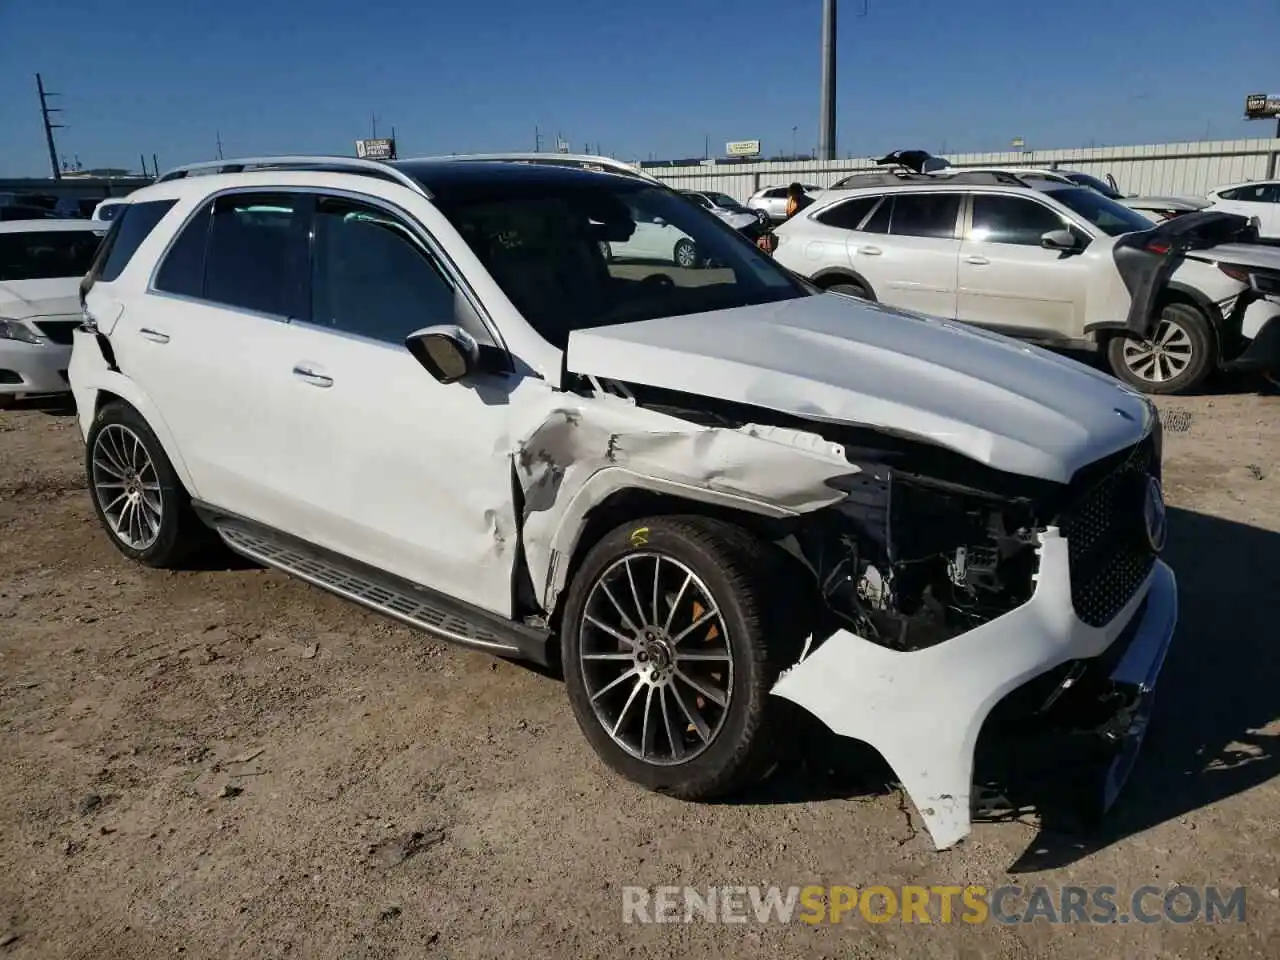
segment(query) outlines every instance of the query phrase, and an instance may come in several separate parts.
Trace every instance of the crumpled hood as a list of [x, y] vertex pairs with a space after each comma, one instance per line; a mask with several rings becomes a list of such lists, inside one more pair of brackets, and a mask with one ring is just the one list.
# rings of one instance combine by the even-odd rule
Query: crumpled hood
[[0, 281], [0, 317], [11, 319], [23, 319], [52, 316], [78, 316], [81, 311], [79, 300], [79, 278], [46, 280]]
[[744, 403], [808, 418], [869, 426], [934, 442], [1001, 470], [1065, 483], [1081, 467], [1137, 441], [1146, 431], [1153, 409], [1144, 397], [1102, 373], [1053, 353], [958, 323], [890, 309], [833, 293], [770, 304], [580, 330], [570, 334], [566, 359], [569, 371]]

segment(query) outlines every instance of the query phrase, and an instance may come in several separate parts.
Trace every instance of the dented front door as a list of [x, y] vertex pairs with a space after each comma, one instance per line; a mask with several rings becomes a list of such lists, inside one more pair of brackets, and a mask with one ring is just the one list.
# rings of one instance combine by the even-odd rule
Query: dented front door
[[288, 410], [270, 414], [279, 426], [279, 446], [267, 454], [276, 484], [298, 500], [296, 511], [306, 528], [287, 531], [319, 545], [503, 616], [510, 614], [511, 580], [517, 541], [512, 492], [509, 425], [531, 394], [546, 395], [546, 383], [514, 376], [477, 376], [466, 383], [440, 384], [402, 346], [293, 324], [288, 331], [292, 336], [292, 368], [279, 371], [291, 380]]

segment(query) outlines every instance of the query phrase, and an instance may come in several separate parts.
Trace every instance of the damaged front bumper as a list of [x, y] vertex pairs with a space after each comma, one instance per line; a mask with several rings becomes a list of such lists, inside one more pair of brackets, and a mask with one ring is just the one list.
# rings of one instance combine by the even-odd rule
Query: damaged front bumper
[[1016, 609], [943, 643], [912, 651], [898, 651], [869, 641], [848, 630], [837, 631], [780, 678], [772, 692], [808, 710], [837, 734], [862, 740], [880, 752], [912, 800], [938, 849], [951, 847], [970, 832], [974, 749], [989, 714], [1008, 694], [1065, 663], [1103, 657], [1118, 642], [1126, 645], [1108, 675], [1118, 704], [1102, 734], [1114, 741], [1115, 749], [1104, 789], [1103, 807], [1114, 802], [1134, 761], [1146, 728], [1151, 699], [1177, 620], [1177, 583], [1170, 568], [1158, 560], [1146, 580], [1109, 624], [1096, 629], [1083, 622], [1073, 608], [1068, 544], [1055, 527], [1041, 534], [1036, 588], [1029, 600]]

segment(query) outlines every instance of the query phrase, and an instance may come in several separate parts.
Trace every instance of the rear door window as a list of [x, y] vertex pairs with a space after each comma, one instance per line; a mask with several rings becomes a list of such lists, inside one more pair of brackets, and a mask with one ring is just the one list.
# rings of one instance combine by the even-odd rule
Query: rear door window
[[881, 234], [889, 234], [895, 200], [895, 196], [886, 196], [872, 215], [861, 227], [862, 232]]
[[[310, 215], [310, 198], [299, 194], [278, 194], [247, 192], [219, 196], [187, 226], [157, 275], [156, 289], [196, 296], [221, 305], [280, 317], [298, 316], [305, 307], [307, 249]], [[194, 293], [196, 254], [204, 237], [201, 294]]]
[[877, 196], [855, 198], [832, 206], [816, 214], [813, 218], [826, 225], [845, 230], [857, 230], [882, 198]]
[[890, 229], [892, 235], [928, 238], [954, 239], [961, 198], [960, 193], [940, 193], [936, 194], [901, 194], [895, 196]]

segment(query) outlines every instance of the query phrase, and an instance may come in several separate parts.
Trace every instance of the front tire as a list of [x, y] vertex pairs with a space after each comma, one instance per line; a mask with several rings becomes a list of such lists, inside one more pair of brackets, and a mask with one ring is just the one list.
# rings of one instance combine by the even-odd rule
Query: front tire
[[87, 479], [94, 510], [113, 544], [127, 557], [151, 567], [164, 568], [175, 567], [206, 539], [205, 530], [191, 509], [190, 500], [159, 441], [143, 417], [133, 407], [118, 401], [105, 404], [95, 417], [86, 441], [85, 462]]
[[665, 516], [640, 520], [615, 528], [590, 550], [570, 589], [561, 628], [562, 663], [570, 702], [583, 734], [610, 768], [650, 789], [691, 800], [709, 799], [737, 790], [762, 776], [774, 761], [777, 706], [769, 693], [781, 669], [795, 660], [804, 631], [800, 617], [779, 615], [785, 575], [771, 549], [738, 527], [710, 518]]
[[1165, 305], [1149, 337], [1145, 339], [1119, 333], [1108, 342], [1106, 352], [1109, 367], [1116, 377], [1147, 394], [1172, 394], [1188, 392], [1200, 384], [1215, 368], [1217, 359], [1216, 342], [1208, 320], [1200, 310], [1188, 304], [1175, 303]]

